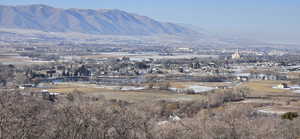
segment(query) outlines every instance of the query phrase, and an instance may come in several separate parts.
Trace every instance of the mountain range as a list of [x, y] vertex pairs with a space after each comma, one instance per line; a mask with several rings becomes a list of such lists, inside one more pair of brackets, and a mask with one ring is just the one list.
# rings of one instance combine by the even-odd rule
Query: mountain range
[[176, 35], [192, 35], [197, 33], [191, 29], [185, 27], [177, 24], [160, 22], [145, 16], [142, 16], [134, 14], [119, 10], [99, 9], [95, 10], [89, 9], [74, 9], [76, 8], [69, 9], [55, 8], [50, 6], [44, 5], [37, 5], [15, 6], [8, 6], [0, 5], [0, 28], [27, 29], [44, 31], [49, 32], [76, 32], [92, 34], [109, 35], [155, 35], [159, 34]]
[[262, 46], [295, 48], [299, 46], [297, 45], [267, 43], [260, 40], [244, 38], [240, 36], [225, 36], [217, 34], [214, 34], [204, 29], [187, 24], [180, 24], [168, 23], [157, 21], [148, 17], [135, 14], [115, 9], [80, 9], [72, 8], [70, 9], [56, 8], [46, 5], [37, 4], [33, 5], [22, 5], [14, 6], [0, 5], [0, 43], [8, 43], [18, 41], [22, 42], [27, 41], [31, 42], [36, 40], [49, 41], [68, 40], [72, 42], [76, 41], [83, 42], [90, 42], [92, 38], [97, 41], [93, 43], [128, 43], [137, 42], [146, 44], [178, 46], [191, 46], [195, 47], [212, 46], [221, 48], [234, 47], [260, 47]]

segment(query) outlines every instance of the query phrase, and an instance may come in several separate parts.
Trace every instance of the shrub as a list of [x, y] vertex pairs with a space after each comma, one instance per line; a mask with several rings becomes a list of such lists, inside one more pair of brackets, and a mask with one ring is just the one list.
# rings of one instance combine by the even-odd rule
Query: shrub
[[283, 119], [289, 120], [293, 120], [299, 116], [297, 112], [289, 112], [284, 114], [280, 117]]

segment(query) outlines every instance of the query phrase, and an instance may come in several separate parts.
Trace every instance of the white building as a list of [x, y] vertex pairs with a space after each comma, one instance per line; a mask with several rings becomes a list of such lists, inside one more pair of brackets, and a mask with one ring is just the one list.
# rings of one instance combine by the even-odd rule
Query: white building
[[232, 55], [232, 59], [240, 59], [241, 57], [240, 52], [239, 54], [239, 50], [238, 50], [233, 54]]

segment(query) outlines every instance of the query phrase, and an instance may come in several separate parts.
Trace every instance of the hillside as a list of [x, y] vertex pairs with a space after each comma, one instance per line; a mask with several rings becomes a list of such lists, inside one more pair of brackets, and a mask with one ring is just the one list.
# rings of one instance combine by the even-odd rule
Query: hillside
[[171, 23], [165, 23], [154, 20], [145, 16], [141, 16], [134, 14], [128, 13], [124, 11], [118, 10], [114, 10], [100, 9], [96, 10], [86, 9], [65, 9], [55, 8], [45, 5], [30, 5], [26, 6], [0, 6], [0, 27], [3, 28], [26, 29], [31, 29], [44, 31], [51, 32], [76, 32], [93, 34], [110, 35], [155, 35], [159, 34], [178, 35], [190, 35], [196, 33], [189, 29], [179, 25]]

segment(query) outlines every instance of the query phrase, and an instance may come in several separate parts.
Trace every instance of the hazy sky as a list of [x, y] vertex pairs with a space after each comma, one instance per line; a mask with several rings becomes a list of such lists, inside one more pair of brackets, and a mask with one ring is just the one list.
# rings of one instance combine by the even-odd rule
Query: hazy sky
[[223, 33], [225, 32], [231, 34], [243, 34], [243, 36], [255, 37], [259, 38], [275, 40], [291, 41], [300, 42], [300, 0], [0, 0], [0, 4], [9, 5], [42, 4], [46, 4], [57, 7], [64, 8], [86, 8], [97, 9], [102, 8], [119, 9], [138, 14], [145, 15], [158, 20], [179, 23], [192, 24], [203, 28], [209, 31]]

